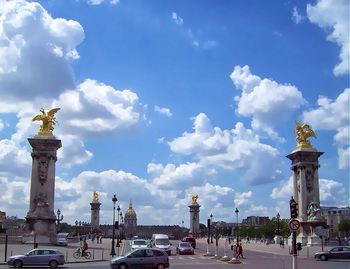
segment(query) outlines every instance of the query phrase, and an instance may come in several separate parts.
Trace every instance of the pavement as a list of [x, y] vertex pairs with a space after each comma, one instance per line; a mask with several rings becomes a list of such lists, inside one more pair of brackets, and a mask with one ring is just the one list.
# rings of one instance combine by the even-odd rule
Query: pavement
[[[86, 259], [84, 258], [74, 259], [73, 254], [80, 245], [80, 242], [69, 243], [68, 246], [43, 245], [39, 244], [38, 248], [46, 248], [57, 249], [61, 251], [65, 256], [66, 263], [82, 263], [98, 261], [103, 261], [110, 260], [111, 243], [111, 239], [102, 239], [102, 244], [97, 244], [96, 241], [87, 240], [89, 248], [88, 251], [90, 251], [92, 255], [91, 259]], [[7, 259], [11, 256], [20, 254], [24, 254], [33, 249], [33, 244], [8, 244], [7, 253]], [[0, 248], [0, 264], [6, 264], [5, 257], [5, 245], [1, 243]], [[119, 253], [123, 253], [123, 244], [122, 242], [119, 249]], [[115, 247], [116, 254], [118, 254], [118, 249], [119, 248]]]

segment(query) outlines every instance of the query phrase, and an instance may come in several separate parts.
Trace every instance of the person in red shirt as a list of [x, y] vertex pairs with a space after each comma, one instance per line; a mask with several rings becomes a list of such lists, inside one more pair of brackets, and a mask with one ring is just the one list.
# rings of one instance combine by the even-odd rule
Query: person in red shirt
[[82, 247], [82, 256], [85, 256], [85, 253], [88, 248], [88, 243], [87, 245], [86, 239], [84, 239]]

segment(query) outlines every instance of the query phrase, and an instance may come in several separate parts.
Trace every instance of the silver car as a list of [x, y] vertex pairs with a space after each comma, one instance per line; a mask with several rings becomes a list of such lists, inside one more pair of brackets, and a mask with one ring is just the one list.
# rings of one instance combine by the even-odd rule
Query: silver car
[[350, 259], [350, 247], [344, 246], [336, 246], [338, 247], [333, 247], [332, 249], [320, 252], [315, 253], [314, 258], [322, 261], [326, 261], [329, 259]]
[[134, 250], [143, 248], [147, 248], [147, 241], [142, 239], [134, 239], [136, 240], [132, 240], [131, 245], [131, 249]]
[[162, 250], [158, 249], [146, 248], [138, 249], [129, 253], [124, 256], [114, 258], [111, 260], [110, 267], [112, 269], [131, 269], [135, 268], [146, 269], [163, 269], [169, 267], [169, 258], [166, 252]]
[[7, 264], [10, 266], [15, 266], [13, 267], [19, 268], [23, 266], [42, 265], [46, 265], [52, 268], [56, 268], [59, 265], [63, 265], [65, 262], [64, 256], [61, 252], [56, 249], [34, 249], [23, 255], [17, 255], [9, 257]]

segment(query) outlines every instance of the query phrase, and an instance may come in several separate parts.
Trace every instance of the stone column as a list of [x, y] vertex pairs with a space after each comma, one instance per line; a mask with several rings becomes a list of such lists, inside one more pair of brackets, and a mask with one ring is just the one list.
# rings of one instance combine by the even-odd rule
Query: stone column
[[100, 207], [101, 203], [97, 201], [93, 201], [90, 203], [91, 207], [91, 228], [94, 229], [99, 229], [100, 221]]
[[195, 238], [197, 236], [200, 230], [199, 229], [199, 211], [200, 205], [196, 202], [197, 203], [193, 203], [187, 207], [191, 208], [190, 209], [190, 232]]
[[57, 160], [57, 150], [62, 146], [61, 141], [52, 136], [53, 137], [47, 137], [40, 136], [27, 139], [32, 147], [32, 163], [31, 182], [30, 197], [29, 210], [26, 217], [26, 232], [34, 233], [36, 237], [36, 241], [39, 243], [52, 243], [56, 242], [56, 216], [54, 212], [55, 171], [55, 164]]

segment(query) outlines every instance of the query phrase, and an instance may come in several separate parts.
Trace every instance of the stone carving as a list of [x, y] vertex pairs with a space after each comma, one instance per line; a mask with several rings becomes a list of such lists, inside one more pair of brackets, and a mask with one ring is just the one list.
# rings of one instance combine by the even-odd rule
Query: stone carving
[[297, 145], [296, 149], [307, 148], [313, 148], [309, 140], [308, 142], [308, 138], [311, 137], [315, 137], [316, 139], [316, 135], [315, 133], [308, 124], [301, 124], [299, 121], [296, 125], [295, 129]]
[[42, 108], [41, 107], [40, 112], [43, 114], [39, 114], [35, 116], [32, 120], [33, 121], [42, 121], [42, 123], [40, 126], [39, 133], [38, 131], [38, 136], [53, 136], [52, 131], [54, 130], [54, 126], [56, 123], [56, 119], [54, 116], [57, 111], [61, 109], [59, 108], [54, 108], [50, 110], [46, 113], [44, 109]]
[[40, 158], [38, 167], [39, 173], [39, 180], [42, 186], [47, 179], [48, 165], [48, 160], [45, 158]]
[[312, 221], [321, 219], [320, 218], [320, 207], [319, 203], [318, 203], [311, 201], [308, 208], [307, 213], [308, 220]]
[[198, 196], [199, 195], [193, 195], [192, 198], [192, 204], [197, 204]]
[[313, 172], [310, 170], [306, 170], [306, 187], [308, 191], [309, 192], [313, 191]]

